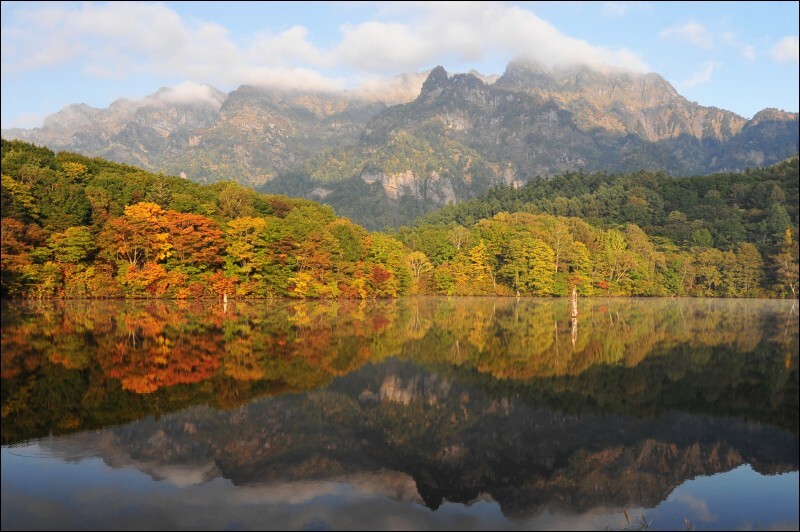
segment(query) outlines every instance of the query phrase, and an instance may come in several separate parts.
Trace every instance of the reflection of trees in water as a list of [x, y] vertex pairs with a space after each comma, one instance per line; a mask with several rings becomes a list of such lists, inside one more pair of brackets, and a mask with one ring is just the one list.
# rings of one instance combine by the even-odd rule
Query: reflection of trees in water
[[4, 439], [6, 422], [33, 430], [34, 422], [21, 420], [35, 412], [50, 418], [43, 426], [90, 426], [99, 404], [109, 420], [115, 407], [123, 411], [146, 411], [154, 401], [163, 409], [199, 402], [233, 405], [257, 394], [315, 389], [362, 367], [367, 361], [380, 362], [388, 356], [406, 357], [454, 375], [473, 371], [487, 378], [475, 381], [502, 394], [532, 391], [524, 384], [531, 379], [557, 379], [543, 388], [558, 394], [560, 389], [614, 409], [624, 394], [664, 403], [662, 392], [677, 393], [675, 383], [683, 383], [683, 392], [708, 402], [727, 400], [737, 403], [733, 390], [752, 397], [751, 385], [773, 409], [797, 403], [797, 313], [784, 301], [626, 299], [580, 300], [580, 331], [575, 338], [567, 300], [421, 298], [383, 301], [278, 301], [222, 305], [216, 302], [149, 301], [145, 302], [57, 301], [7, 306], [3, 313], [2, 358]]

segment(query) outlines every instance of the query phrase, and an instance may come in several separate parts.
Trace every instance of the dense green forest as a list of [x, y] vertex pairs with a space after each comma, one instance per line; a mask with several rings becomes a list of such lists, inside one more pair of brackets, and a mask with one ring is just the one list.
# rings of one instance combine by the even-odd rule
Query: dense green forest
[[129, 166], [35, 146], [23, 142], [2, 140], [2, 295], [14, 297], [168, 298], [247, 297], [376, 298], [414, 294], [566, 296], [575, 286], [583, 295], [796, 297], [798, 278], [798, 157], [770, 167], [741, 173], [679, 179], [651, 172], [620, 175], [574, 173], [545, 180], [537, 179], [520, 188], [494, 188], [480, 198], [429, 214], [412, 226], [381, 233], [371, 232], [338, 215], [329, 207], [308, 200], [261, 194], [228, 181], [204, 186], [180, 178], [154, 174]]

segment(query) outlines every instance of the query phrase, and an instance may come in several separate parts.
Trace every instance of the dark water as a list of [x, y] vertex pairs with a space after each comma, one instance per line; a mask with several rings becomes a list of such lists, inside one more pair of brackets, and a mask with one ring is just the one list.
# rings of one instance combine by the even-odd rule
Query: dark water
[[697, 529], [798, 529], [798, 311], [791, 301], [711, 300], [581, 300], [577, 325], [570, 321], [567, 301], [464, 298], [358, 302], [262, 302], [256, 303], [92, 302], [2, 303], [2, 529], [604, 529], [635, 528], [642, 513], [652, 529], [682, 529], [685, 518]]

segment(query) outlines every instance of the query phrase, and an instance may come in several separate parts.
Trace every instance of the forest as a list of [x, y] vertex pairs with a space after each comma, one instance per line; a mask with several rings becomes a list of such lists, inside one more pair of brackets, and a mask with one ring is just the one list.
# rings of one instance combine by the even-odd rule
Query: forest
[[333, 208], [308, 200], [257, 192], [229, 181], [204, 186], [178, 177], [150, 173], [135, 167], [44, 148], [19, 141], [2, 141], [1, 240], [1, 277], [2, 297], [43, 298], [338, 298], [359, 299], [424, 294], [446, 295], [565, 296], [575, 288], [584, 296], [798, 297], [798, 160], [797, 156], [767, 168], [679, 179], [655, 172], [613, 175], [576, 173], [531, 181], [519, 188], [495, 187], [479, 198], [430, 213], [408, 226], [373, 233], [334, 212]]

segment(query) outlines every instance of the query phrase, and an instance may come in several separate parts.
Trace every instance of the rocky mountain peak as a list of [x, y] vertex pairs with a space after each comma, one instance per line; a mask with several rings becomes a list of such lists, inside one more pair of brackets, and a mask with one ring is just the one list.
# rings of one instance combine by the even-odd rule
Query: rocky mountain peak
[[427, 99], [437, 96], [447, 87], [449, 79], [447, 72], [442, 66], [437, 66], [432, 70], [423, 84], [421, 89], [420, 98]]
[[484, 81], [472, 73], [468, 73], [464, 74], [454, 74], [450, 80], [450, 85], [454, 87], [461, 87], [469, 89], [479, 89], [484, 87], [485, 85]]
[[43, 127], [48, 128], [60, 128], [80, 126], [91, 124], [93, 119], [101, 111], [83, 103], [69, 105], [60, 111], [45, 118]]

